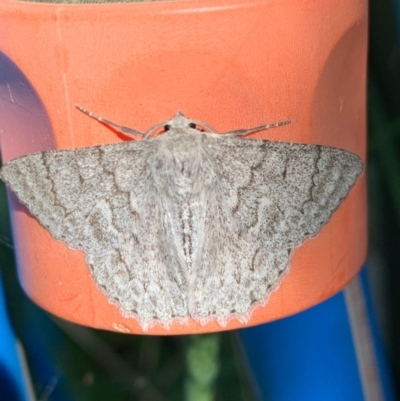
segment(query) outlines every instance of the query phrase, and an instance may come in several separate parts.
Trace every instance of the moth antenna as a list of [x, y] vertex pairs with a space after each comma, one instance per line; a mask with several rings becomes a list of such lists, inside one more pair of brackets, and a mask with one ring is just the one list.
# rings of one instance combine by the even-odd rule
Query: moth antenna
[[92, 112], [84, 108], [78, 104], [76, 104], [75, 107], [82, 112], [92, 118], [100, 122], [113, 127], [124, 133], [129, 135], [136, 136], [144, 137], [143, 133], [137, 130], [127, 127], [119, 125], [113, 122], [95, 114]]
[[147, 130], [143, 136], [144, 136], [144, 139], [147, 139], [158, 129], [165, 126], [166, 122], [162, 122], [154, 125]]
[[195, 126], [202, 127], [208, 129], [210, 133], [218, 134], [217, 133], [217, 132], [213, 127], [206, 123], [202, 121], [196, 120], [191, 120], [197, 125]]
[[252, 128], [246, 129], [242, 129], [223, 133], [220, 135], [229, 136], [245, 136], [256, 132], [273, 128], [275, 128], [289, 124], [292, 121], [289, 119], [282, 121], [268, 124], [259, 126]]

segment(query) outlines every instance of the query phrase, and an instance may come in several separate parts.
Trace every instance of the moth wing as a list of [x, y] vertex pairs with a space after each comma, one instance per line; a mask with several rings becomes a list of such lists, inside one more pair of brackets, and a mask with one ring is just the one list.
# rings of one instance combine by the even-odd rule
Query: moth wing
[[203, 325], [215, 318], [221, 326], [225, 326], [230, 319], [235, 317], [244, 323], [248, 320], [254, 307], [266, 303], [268, 296], [279, 284], [289, 267], [291, 255], [291, 249], [279, 249], [272, 251], [264, 248], [255, 242], [250, 241], [244, 236], [240, 228], [232, 218], [228, 218], [224, 207], [225, 197], [221, 198], [217, 190], [210, 194], [207, 203], [202, 258], [193, 275], [193, 281], [189, 295], [189, 309], [191, 317]]
[[220, 175], [220, 196], [224, 197], [227, 211], [253, 239], [270, 249], [294, 248], [302, 244], [306, 239], [316, 236], [345, 198], [363, 170], [363, 164], [359, 157], [348, 151], [325, 146], [286, 143], [238, 138], [213, 139], [209, 147]]
[[205, 236], [201, 263], [196, 271], [194, 290], [189, 295], [189, 307], [192, 317], [205, 324], [210, 318], [215, 318], [223, 325], [234, 316], [246, 322], [254, 306], [265, 303], [269, 295], [279, 284], [290, 266], [292, 250], [307, 239], [316, 235], [329, 220], [362, 172], [362, 162], [357, 156], [347, 151], [323, 146], [294, 144], [235, 138], [210, 138], [206, 142], [220, 182], [207, 196], [207, 216], [205, 222]]
[[168, 325], [173, 319], [187, 318], [187, 285], [179, 264], [169, 250], [168, 237], [162, 221], [165, 211], [149, 179], [146, 160], [151, 144], [147, 141], [133, 141], [123, 143], [80, 149], [43, 152], [14, 159], [2, 167], [0, 174], [19, 199], [55, 239], [63, 241], [71, 248], [84, 251], [87, 263], [96, 282], [110, 301], [118, 305], [124, 314], [136, 316], [144, 329], [156, 320]]

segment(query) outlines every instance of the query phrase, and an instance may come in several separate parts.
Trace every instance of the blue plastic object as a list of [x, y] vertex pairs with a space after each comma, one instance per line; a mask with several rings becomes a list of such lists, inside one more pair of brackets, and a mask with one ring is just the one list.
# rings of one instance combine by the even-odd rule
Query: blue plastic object
[[348, 288], [323, 303], [297, 315], [257, 327], [241, 330], [240, 335], [244, 345], [249, 363], [262, 401], [395, 401], [380, 340], [377, 335], [377, 331], [366, 286], [367, 280], [364, 271]]
[[21, 355], [18, 350], [18, 345], [9, 321], [5, 305], [2, 281], [0, 275], [0, 360], [0, 390], [1, 400], [18, 401], [27, 401], [32, 399], [30, 395], [27, 379], [25, 376], [27, 372], [24, 371], [21, 359]]

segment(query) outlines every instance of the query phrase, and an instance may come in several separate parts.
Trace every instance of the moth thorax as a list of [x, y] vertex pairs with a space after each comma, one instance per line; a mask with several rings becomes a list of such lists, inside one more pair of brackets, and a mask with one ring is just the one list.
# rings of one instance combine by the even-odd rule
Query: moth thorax
[[204, 191], [205, 187], [212, 186], [216, 176], [209, 161], [201, 147], [197, 148], [195, 153], [184, 146], [182, 147], [177, 146], [158, 153], [156, 157], [152, 157], [149, 163], [153, 172], [153, 178], [157, 181], [156, 185], [177, 193], [196, 193]]

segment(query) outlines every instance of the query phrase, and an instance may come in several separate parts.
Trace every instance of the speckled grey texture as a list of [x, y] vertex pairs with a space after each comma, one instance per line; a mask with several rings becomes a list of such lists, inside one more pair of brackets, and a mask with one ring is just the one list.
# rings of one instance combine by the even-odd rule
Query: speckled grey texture
[[167, 327], [175, 320], [184, 322], [189, 316], [203, 324], [215, 318], [222, 327], [233, 317], [246, 322], [255, 306], [265, 304], [271, 291], [277, 287], [289, 269], [292, 251], [307, 239], [316, 236], [342, 202], [363, 170], [360, 158], [347, 151], [329, 147], [246, 139], [239, 136], [255, 130], [241, 130], [226, 134], [217, 134], [205, 123], [199, 124], [209, 132], [201, 130], [180, 113], [167, 123], [169, 130], [152, 137], [153, 128], [140, 140], [87, 148], [42, 152], [14, 159], [2, 167], [0, 175], [22, 202], [55, 239], [63, 241], [71, 248], [84, 251], [91, 274], [110, 302], [116, 304], [123, 315], [135, 317], [144, 329], [157, 322]]

